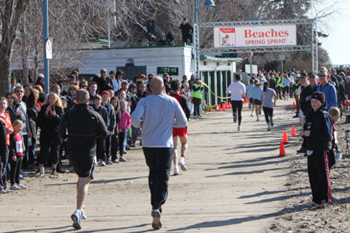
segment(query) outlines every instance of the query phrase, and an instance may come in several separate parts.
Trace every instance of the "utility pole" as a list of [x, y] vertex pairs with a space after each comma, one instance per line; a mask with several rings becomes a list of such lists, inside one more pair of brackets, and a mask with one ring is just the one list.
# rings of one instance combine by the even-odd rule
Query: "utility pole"
[[48, 94], [49, 94], [49, 84], [50, 80], [49, 75], [49, 60], [46, 55], [46, 43], [49, 38], [49, 25], [48, 14], [49, 16], [48, 9], [48, 0], [43, 0], [43, 25], [44, 43], [44, 81], [45, 93]]

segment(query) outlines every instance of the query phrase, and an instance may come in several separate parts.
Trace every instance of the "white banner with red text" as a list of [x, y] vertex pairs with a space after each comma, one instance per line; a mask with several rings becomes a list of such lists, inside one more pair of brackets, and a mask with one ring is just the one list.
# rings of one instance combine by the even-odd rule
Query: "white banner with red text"
[[290, 46], [297, 45], [296, 30], [296, 24], [286, 24], [284, 25], [257, 25], [247, 26], [225, 27], [214, 27], [214, 47], [217, 48], [250, 47], [273, 46]]

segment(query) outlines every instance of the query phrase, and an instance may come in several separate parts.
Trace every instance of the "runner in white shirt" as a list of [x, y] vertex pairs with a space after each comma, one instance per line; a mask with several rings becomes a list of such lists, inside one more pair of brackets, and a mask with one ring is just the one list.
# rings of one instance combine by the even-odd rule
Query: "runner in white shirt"
[[242, 117], [241, 113], [243, 105], [243, 98], [245, 98], [246, 89], [244, 84], [240, 82], [241, 80], [241, 74], [236, 74], [235, 77], [235, 82], [230, 84], [226, 90], [226, 94], [231, 94], [231, 102], [233, 114], [233, 121], [237, 123], [237, 115], [236, 111], [238, 110], [238, 131], [242, 130], [241, 129], [241, 123]]

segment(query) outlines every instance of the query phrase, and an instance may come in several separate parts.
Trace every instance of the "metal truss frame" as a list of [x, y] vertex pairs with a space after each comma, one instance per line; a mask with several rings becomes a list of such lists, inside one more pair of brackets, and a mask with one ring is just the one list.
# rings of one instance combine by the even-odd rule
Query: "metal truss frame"
[[[200, 54], [205, 53], [216, 53], [223, 52], [242, 53], [257, 52], [261, 53], [268, 52], [283, 52], [306, 51], [312, 51], [312, 70], [317, 72], [318, 68], [318, 51], [317, 22], [316, 17], [312, 19], [291, 19], [269, 20], [238, 21], [226, 22], [201, 22], [194, 25], [194, 51], [195, 73], [198, 78], [199, 76], [199, 64]], [[219, 26], [225, 27], [228, 26], [234, 26], [255, 25], [268, 25], [295, 24], [299, 25], [304, 24], [312, 24], [312, 43], [308, 45], [284, 46], [272, 46], [250, 47], [242, 47], [220, 48], [199, 48], [199, 28], [213, 28]]]

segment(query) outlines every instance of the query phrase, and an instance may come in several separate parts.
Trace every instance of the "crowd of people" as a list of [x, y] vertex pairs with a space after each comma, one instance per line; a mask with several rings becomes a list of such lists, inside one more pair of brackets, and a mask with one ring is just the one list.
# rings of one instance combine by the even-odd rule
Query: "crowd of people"
[[[25, 169], [35, 169], [37, 177], [45, 177], [45, 167], [52, 166], [51, 174], [55, 176], [59, 173], [74, 172], [74, 168], [70, 164], [68, 168], [62, 165], [62, 160], [67, 159], [69, 155], [67, 148], [67, 141], [62, 139], [57, 130], [63, 114], [73, 109], [76, 105], [76, 95], [78, 90], [85, 89], [89, 94], [89, 107], [101, 115], [108, 129], [108, 137], [97, 137], [96, 157], [99, 167], [126, 161], [127, 150], [136, 146], [137, 142], [142, 146], [140, 136], [143, 127], [135, 127], [131, 125], [131, 117], [140, 100], [151, 94], [150, 83], [155, 76], [154, 74], [145, 75], [141, 74], [136, 76], [130, 81], [125, 79], [123, 71], [110, 71], [108, 76], [106, 69], [101, 69], [99, 78], [95, 78], [89, 83], [85, 80], [80, 78], [78, 71], [73, 71], [71, 75], [51, 85], [49, 95], [44, 93], [44, 76], [40, 73], [34, 85], [22, 85], [11, 79], [11, 92], [1, 98], [0, 119], [5, 123], [3, 127], [5, 144], [3, 149], [6, 156], [1, 156], [1, 178], [0, 189], [1, 193], [8, 193], [10, 189], [16, 190], [20, 188], [25, 189], [26, 187], [20, 184], [19, 180], [28, 176]], [[191, 95], [195, 96], [195, 115], [200, 116], [199, 106], [201, 102], [201, 93], [202, 87], [197, 79], [192, 75], [189, 81], [185, 75], [181, 83], [178, 79], [172, 80], [168, 73], [164, 73], [163, 78], [166, 94], [171, 95], [178, 100], [189, 119], [189, 99]], [[179, 164], [177, 153], [174, 153], [174, 175], [180, 174], [178, 164], [183, 172], [187, 170], [184, 161], [187, 145], [187, 131], [179, 131], [174, 133], [174, 141], [177, 148], [176, 138], [179, 137], [181, 142], [181, 155]], [[21, 125], [21, 130], [19, 134], [14, 131]], [[11, 180], [11, 187], [7, 186], [7, 179]], [[40, 146], [40, 151], [36, 154], [36, 149]], [[21, 135], [15, 137], [13, 135]]]
[[[265, 119], [268, 126], [266, 130], [271, 130], [273, 113], [273, 109], [276, 105], [276, 100], [286, 100], [293, 99], [296, 109], [294, 118], [299, 118], [302, 126], [305, 121], [305, 117], [307, 113], [311, 109], [310, 102], [311, 94], [316, 91], [322, 91], [326, 96], [326, 111], [333, 107], [338, 107], [342, 116], [345, 110], [350, 104], [348, 100], [350, 96], [350, 68], [344, 69], [342, 65], [337, 69], [333, 68], [329, 69], [322, 67], [318, 73], [311, 71], [308, 72], [304, 70], [296, 71], [295, 69], [284, 72], [268, 71], [259, 71], [257, 75], [252, 75], [252, 77], [248, 77], [248, 84], [245, 88], [244, 97], [249, 98], [249, 107], [252, 117], [256, 116], [257, 121], [259, 121], [259, 116], [262, 113], [261, 108], [265, 114]], [[242, 101], [242, 97], [238, 98], [233, 96], [230, 101]], [[238, 118], [240, 118], [240, 108], [238, 108]], [[233, 108], [234, 113], [234, 122], [236, 112], [235, 108]], [[230, 86], [226, 92], [230, 94]], [[239, 120], [239, 131], [240, 125], [241, 120]]]
[[258, 122], [262, 107], [264, 112], [268, 132], [273, 125], [273, 109], [276, 104], [276, 99], [287, 100], [293, 97], [296, 110], [296, 115], [292, 118], [300, 118], [302, 129], [303, 145], [296, 153], [304, 153], [308, 160], [308, 172], [312, 194], [312, 201], [311, 205], [323, 208], [328, 208], [331, 203], [331, 186], [329, 174], [331, 167], [337, 162], [341, 160], [342, 156], [337, 144], [336, 123], [350, 104], [348, 100], [350, 96], [350, 68], [344, 69], [341, 65], [338, 69], [321, 67], [318, 73], [301, 71], [289, 71], [281, 73], [273, 71], [267, 72], [263, 72], [259, 71], [258, 75], [249, 78], [249, 85], [245, 86], [241, 81], [241, 74], [235, 74], [235, 81], [227, 88], [226, 93], [231, 94], [231, 100], [234, 122], [238, 121], [238, 131], [241, 130], [242, 115], [241, 114], [243, 102], [245, 98], [249, 98], [249, 107], [252, 111], [250, 116], [253, 116], [254, 108]]
[[[79, 177], [78, 186], [85, 188], [93, 177], [93, 163], [102, 167], [116, 163], [127, 161], [126, 154], [129, 149], [136, 146], [138, 140], [144, 151], [146, 162], [150, 169], [149, 179], [150, 183], [153, 225], [156, 230], [161, 227], [160, 217], [161, 207], [166, 201], [168, 180], [172, 161], [174, 166], [174, 175], [178, 175], [180, 169], [186, 171], [185, 159], [187, 148], [187, 124], [191, 113], [190, 102], [193, 102], [193, 117], [201, 117], [201, 104], [203, 87], [198, 77], [191, 76], [189, 81], [185, 75], [181, 83], [178, 79], [172, 80], [168, 73], [163, 74], [163, 79], [152, 74], [146, 75], [142, 74], [135, 76], [132, 81], [125, 80], [123, 71], [110, 71], [107, 77], [107, 69], [101, 69], [100, 76], [89, 82], [79, 78], [79, 73], [75, 71], [62, 81], [51, 85], [49, 94], [45, 95], [43, 75], [39, 75], [37, 82], [32, 86], [11, 82], [11, 92], [0, 98], [0, 148], [1, 152], [0, 183], [0, 193], [5, 194], [12, 190], [27, 189], [20, 181], [27, 175], [22, 169], [37, 169], [36, 176], [41, 177], [45, 176], [45, 167], [52, 166], [51, 175], [67, 172], [61, 161], [69, 157], [69, 171], [77, 173]], [[344, 111], [344, 104], [350, 95], [350, 72], [341, 67], [337, 70], [322, 67], [318, 73], [293, 70], [281, 73], [275, 72], [259, 72], [257, 76], [251, 77], [247, 86], [241, 82], [241, 74], [235, 74], [233, 83], [227, 88], [226, 93], [230, 94], [233, 114], [233, 121], [238, 123], [238, 131], [241, 131], [243, 99], [248, 98], [252, 116], [256, 115], [258, 121], [263, 110], [268, 132], [274, 126], [273, 112], [277, 99], [284, 100], [294, 98], [296, 109], [295, 117], [299, 117], [303, 128], [302, 136], [304, 140], [303, 146], [299, 151], [308, 156], [308, 168], [314, 204], [327, 208], [331, 202], [330, 193], [329, 170], [339, 158], [336, 157], [338, 152], [335, 130], [335, 124]], [[87, 127], [82, 134], [95, 142], [85, 148], [90, 157], [83, 171], [77, 159], [69, 156], [81, 154], [79, 136], [81, 126], [77, 127], [78, 123], [69, 126], [69, 122], [79, 121], [79, 117], [92, 117], [95, 127]], [[78, 209], [72, 214], [73, 227], [81, 229], [80, 219], [84, 217], [83, 205], [88, 191], [82, 191], [81, 198], [78, 190]], [[180, 160], [177, 151], [179, 138], [181, 145]], [[36, 155], [36, 148], [40, 144], [40, 152]], [[178, 119], [174, 121], [164, 120], [171, 118]], [[160, 154], [166, 154], [165, 158], [160, 158]], [[70, 140], [77, 140], [73, 145]], [[8, 188], [8, 177], [10, 184]]]

